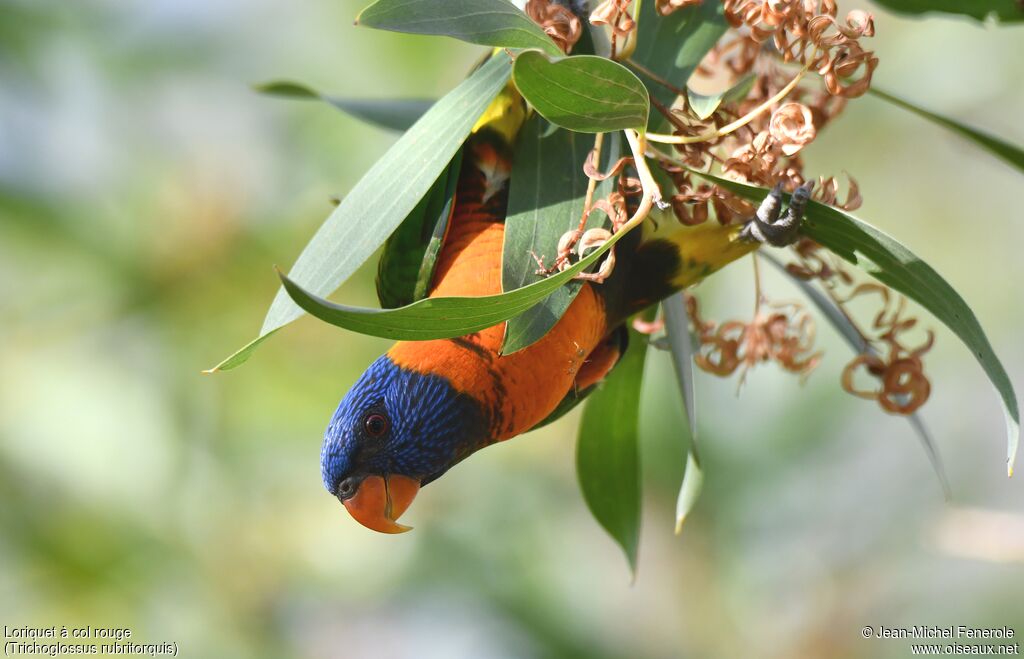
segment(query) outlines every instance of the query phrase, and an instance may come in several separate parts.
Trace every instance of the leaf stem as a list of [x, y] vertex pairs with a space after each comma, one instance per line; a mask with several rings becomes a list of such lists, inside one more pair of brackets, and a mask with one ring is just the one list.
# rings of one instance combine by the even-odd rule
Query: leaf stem
[[[597, 184], [597, 179], [593, 177], [589, 177], [588, 183], [579, 230], [582, 232], [586, 227], [586, 223], [590, 213], [594, 195]], [[603, 143], [604, 133], [597, 133], [595, 136], [593, 149], [594, 159], [594, 166], [599, 169]]]
[[653, 133], [647, 133], [646, 137], [653, 142], [669, 144], [690, 144], [703, 142], [727, 135], [746, 125], [773, 105], [779, 102], [793, 90], [809, 69], [810, 65], [808, 62], [793, 79], [776, 94], [742, 117], [733, 122], [713, 131], [695, 136], [684, 136]]
[[755, 319], [760, 312], [761, 305], [764, 298], [762, 290], [762, 285], [761, 276], [758, 258], [758, 254], [756, 251], [750, 255], [752, 256], [754, 281], [755, 295], [754, 315]]
[[640, 179], [643, 193], [643, 198], [636, 212], [623, 227], [624, 231], [636, 226], [645, 218], [654, 205], [662, 208], [666, 206], [662, 200], [661, 191], [645, 159], [646, 143], [645, 136], [632, 129], [627, 129], [623, 131], [633, 154], [634, 164]]
[[678, 95], [688, 99], [686, 90], [681, 89], [669, 82], [641, 64], [630, 58], [623, 61], [628, 65], [652, 80]]

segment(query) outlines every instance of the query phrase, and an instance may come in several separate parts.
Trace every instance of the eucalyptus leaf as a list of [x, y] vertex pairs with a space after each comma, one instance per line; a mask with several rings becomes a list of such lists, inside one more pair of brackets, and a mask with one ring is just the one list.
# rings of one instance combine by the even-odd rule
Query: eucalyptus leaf
[[[333, 291], [373, 254], [415, 207], [450, 161], [490, 102], [507, 83], [510, 72], [510, 61], [505, 53], [497, 53], [458, 86], [435, 104], [371, 168], [334, 210], [307, 245], [290, 272], [291, 277], [315, 295], [326, 295]], [[278, 292], [265, 319], [259, 336], [210, 371], [226, 370], [244, 363], [255, 349], [268, 335], [303, 314], [283, 289]]]
[[683, 478], [676, 504], [676, 518], [675, 533], [680, 535], [684, 523], [703, 488], [704, 472], [695, 445], [691, 445], [690, 449], [687, 454], [687, 461]]
[[[560, 238], [567, 231], [578, 228], [583, 211], [589, 179], [582, 169], [594, 143], [594, 137], [554, 127], [538, 115], [533, 115], [521, 131], [515, 149], [516, 155], [512, 170], [504, 238], [502, 277], [503, 291], [509, 291], [539, 280], [538, 267], [534, 255], [541, 257], [546, 265], [552, 265], [557, 257], [556, 249]], [[585, 282], [574, 280], [557, 290], [542, 302], [508, 322], [502, 352], [508, 354], [525, 348], [544, 336], [562, 316]], [[605, 135], [600, 167], [604, 172], [620, 157], [619, 133]], [[615, 176], [597, 184], [594, 199], [601, 199], [614, 190]], [[588, 219], [588, 228], [604, 226], [607, 218], [602, 212], [594, 212]]]
[[957, 133], [1024, 172], [1024, 149], [991, 135], [951, 119], [926, 110], [910, 102], [871, 86], [869, 93]]
[[691, 89], [687, 88], [687, 98], [690, 110], [701, 120], [709, 119], [723, 103], [730, 103], [744, 98], [749, 94], [756, 77], [752, 74], [745, 76], [734, 85], [720, 94], [707, 96], [695, 92]]
[[908, 421], [918, 436], [935, 473], [940, 482], [940, 486], [943, 492], [944, 497], [947, 502], [952, 500], [952, 491], [943, 464], [942, 459], [935, 442], [919, 414], [915, 413], [908, 417]]
[[423, 251], [423, 257], [413, 291], [412, 301], [417, 301], [428, 296], [432, 284], [437, 263], [454, 209], [455, 197], [451, 196], [447, 200], [445, 206], [440, 213], [434, 229]]
[[[685, 7], [665, 16], [658, 14], [654, 0], [643, 1], [640, 12], [636, 48], [630, 59], [661, 80], [670, 83], [674, 89], [670, 89], [642, 71], [638, 73], [650, 89], [652, 97], [669, 108], [679, 94], [675, 90], [684, 91], [693, 72], [704, 57], [724, 34], [728, 28], [721, 2], [707, 1]], [[664, 122], [660, 114], [653, 114], [650, 119], [652, 127]]]
[[[959, 337], [979, 362], [1002, 399], [1007, 428], [1008, 454], [1008, 473], [1012, 475], [1018, 446], [1020, 426], [1018, 404], [1012, 382], [999, 360], [972, 310], [958, 293], [932, 268], [895, 239], [876, 228], [846, 213], [815, 201], [809, 201], [806, 210], [801, 232], [851, 263], [856, 265], [883, 283], [920, 303]], [[693, 173], [751, 201], [758, 202], [768, 193], [765, 189], [747, 185], [691, 169]]]
[[557, 57], [562, 51], [535, 22], [507, 0], [377, 0], [358, 15], [355, 24], [378, 29], [417, 34], [446, 36], [472, 43], [503, 48], [537, 48]]
[[[834, 329], [846, 340], [856, 354], [878, 354], [854, 325], [850, 317], [829, 298], [810, 282], [796, 276], [789, 272], [781, 262], [771, 255], [763, 252], [759, 256], [767, 260], [800, 289], [825, 316]], [[945, 497], [948, 501], [951, 497], [951, 490], [940, 455], [930, 434], [919, 416], [916, 412], [906, 417], [920, 440], [939, 481]]]
[[383, 128], [395, 131], [403, 131], [409, 129], [436, 101], [425, 99], [351, 99], [325, 95], [299, 83], [287, 81], [274, 81], [254, 86], [255, 91], [270, 95], [303, 100], [319, 100], [329, 103], [346, 114]]
[[982, 21], [992, 18], [1000, 22], [1008, 23], [1024, 21], [1024, 7], [1016, 0], [874, 0], [878, 4], [897, 13], [918, 15], [935, 12], [966, 16]]
[[690, 323], [684, 293], [680, 292], [665, 299], [662, 304], [667, 339], [672, 356], [674, 370], [682, 396], [690, 432], [691, 442], [695, 442], [697, 438], [695, 404], [695, 393], [693, 369], [694, 351], [693, 338], [690, 331]]
[[426, 296], [447, 225], [453, 209], [462, 160], [460, 151], [441, 174], [427, 193], [385, 243], [378, 265], [376, 284], [378, 298], [383, 308], [395, 308], [412, 303]]
[[680, 292], [664, 300], [662, 304], [666, 333], [673, 360], [673, 366], [682, 397], [689, 428], [690, 439], [684, 476], [677, 499], [675, 533], [680, 534], [684, 522], [695, 503], [702, 488], [704, 477], [698, 454], [695, 402], [695, 388], [693, 372], [694, 346], [684, 292]]
[[647, 346], [645, 339], [631, 331], [630, 347], [615, 368], [587, 401], [579, 429], [576, 459], [577, 475], [584, 498], [594, 517], [622, 548], [632, 571], [636, 569], [641, 513], [641, 495], [638, 429], [642, 379]]
[[383, 310], [341, 305], [330, 302], [308, 292], [284, 274], [279, 275], [286, 291], [302, 309], [330, 324], [368, 335], [401, 340], [423, 340], [457, 337], [498, 324], [525, 311], [571, 280], [574, 276], [597, 262], [617, 242], [629, 232], [620, 231], [586, 257], [567, 269], [542, 280], [515, 290], [495, 295], [474, 297], [441, 297], [427, 298], [397, 309]]
[[539, 51], [525, 51], [516, 56], [512, 75], [517, 88], [535, 109], [550, 122], [573, 131], [591, 133], [605, 132], [629, 128], [642, 129], [646, 126], [649, 109], [648, 93], [642, 82], [630, 71], [616, 62], [598, 56], [584, 55], [550, 59]]

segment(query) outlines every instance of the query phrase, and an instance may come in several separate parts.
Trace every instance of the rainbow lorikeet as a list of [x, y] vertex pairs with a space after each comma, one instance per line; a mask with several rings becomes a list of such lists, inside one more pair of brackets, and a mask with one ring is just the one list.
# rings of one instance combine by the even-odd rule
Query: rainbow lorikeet
[[[617, 243], [615, 268], [606, 282], [585, 284], [562, 318], [543, 338], [526, 348], [508, 355], [500, 354], [505, 324], [453, 339], [397, 342], [386, 354], [376, 359], [342, 399], [326, 430], [320, 458], [324, 485], [363, 526], [389, 534], [410, 529], [396, 521], [423, 487], [475, 451], [531, 430], [578, 400], [607, 375], [625, 351], [625, 323], [629, 316], [758, 248], [764, 242], [781, 245], [793, 241], [810, 188], [800, 188], [786, 214], [780, 214], [781, 196], [776, 188], [746, 224], [724, 226], [714, 223], [655, 232], [646, 224]], [[481, 296], [501, 293], [504, 226], [513, 141], [528, 111], [511, 85], [490, 105], [465, 144], [452, 213], [432, 281], [430, 296]]]

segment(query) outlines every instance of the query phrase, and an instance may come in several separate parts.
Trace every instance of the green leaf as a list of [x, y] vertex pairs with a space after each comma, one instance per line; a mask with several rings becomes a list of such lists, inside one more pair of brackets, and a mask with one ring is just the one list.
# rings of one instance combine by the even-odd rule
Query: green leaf
[[423, 250], [423, 255], [415, 284], [411, 301], [417, 301], [428, 296], [439, 256], [441, 252], [449, 223], [451, 219], [455, 201], [454, 194], [448, 198], [444, 207], [439, 214], [438, 220], [428, 242]]
[[642, 82], [630, 71], [618, 63], [598, 56], [582, 55], [549, 60], [545, 55], [537, 51], [525, 51], [516, 56], [513, 68], [513, 80], [521, 93], [539, 113], [552, 123], [577, 132], [598, 133], [630, 128], [643, 129], [646, 125], [649, 108], [648, 93]]
[[579, 430], [576, 459], [578, 480], [585, 500], [593, 515], [624, 551], [631, 570], [635, 573], [639, 540], [641, 509], [638, 428], [641, 388], [647, 345], [645, 338], [631, 331], [630, 348], [615, 368], [587, 401]]
[[[1019, 439], [1020, 426], [1018, 405], [1013, 386], [973, 312], [960, 295], [931, 267], [890, 236], [849, 214], [811, 200], [807, 205], [802, 233], [889, 286], [921, 304], [960, 338], [980, 363], [1002, 399], [1006, 419], [1008, 442], [1008, 473], [1012, 475]], [[754, 202], [759, 202], [768, 193], [765, 189], [739, 183], [691, 169], [693, 173]]]
[[427, 298], [407, 306], [391, 310], [380, 310], [335, 304], [309, 293], [285, 275], [280, 276], [286, 291], [302, 309], [328, 323], [363, 334], [400, 340], [423, 340], [457, 337], [498, 324], [525, 311], [571, 280], [575, 275], [599, 261], [606, 251], [629, 232], [620, 231], [592, 253], [568, 269], [522, 288], [496, 295], [475, 297], [443, 297]]
[[691, 445], [687, 455], [687, 461], [683, 479], [677, 499], [676, 508], [676, 519], [675, 534], [680, 534], [685, 521], [696, 502], [703, 487], [704, 474], [695, 445]]
[[[648, 0], [641, 5], [636, 48], [630, 60], [637, 63], [660, 79], [669, 83], [677, 90], [685, 90], [688, 80], [702, 59], [725, 33], [728, 28], [721, 2], [704, 2], [678, 10], [667, 16], [659, 16], [654, 0]], [[666, 106], [671, 106], [678, 94], [640, 71], [640, 76], [648, 86], [654, 99]], [[652, 127], [663, 121], [659, 113], [652, 116]]]
[[[790, 273], [782, 263], [770, 254], [762, 252], [759, 256], [765, 259], [791, 280], [815, 305], [823, 314], [837, 332], [846, 340], [856, 354], [870, 353], [877, 354], [876, 350], [868, 343], [846, 313], [809, 281], [797, 277]], [[916, 412], [906, 417], [920, 440], [939, 481], [946, 499], [951, 500], [951, 490], [940, 455], [930, 434]]]
[[537, 48], [557, 57], [562, 51], [537, 24], [507, 0], [378, 0], [358, 14], [356, 24], [378, 29], [408, 33], [446, 36], [477, 44], [506, 48]]
[[868, 90], [873, 95], [920, 116], [961, 135], [974, 142], [981, 147], [1024, 172], [1024, 149], [1004, 141], [998, 138], [943, 116], [933, 113], [905, 100], [873, 87]]
[[689, 329], [690, 325], [684, 294], [680, 292], [664, 300], [662, 304], [666, 333], [673, 360], [673, 366], [682, 397], [690, 431], [691, 441], [696, 441], [695, 390], [694, 386], [693, 365], [694, 353], [693, 338]]
[[1024, 7], [1016, 0], [875, 0], [876, 3], [895, 12], [909, 14], [921, 14], [935, 12], [961, 15], [971, 17], [980, 21], [985, 21], [990, 16], [999, 22], [1017, 22], [1024, 21]]
[[690, 440], [684, 477], [677, 500], [675, 533], [679, 534], [687, 516], [696, 502], [703, 485], [703, 474], [698, 453], [693, 368], [694, 349], [693, 338], [689, 329], [690, 323], [684, 294], [680, 292], [664, 300], [662, 304], [666, 333], [673, 360], [673, 366], [682, 397], [689, 427]]
[[253, 86], [256, 91], [273, 96], [305, 100], [321, 100], [354, 117], [386, 129], [397, 131], [403, 131], [409, 128], [432, 106], [435, 101], [426, 99], [350, 99], [324, 95], [299, 83], [287, 81], [274, 81]]
[[[582, 214], [589, 180], [583, 170], [584, 163], [594, 144], [594, 137], [553, 127], [539, 115], [534, 115], [526, 124], [520, 133], [515, 150], [516, 155], [512, 171], [504, 239], [502, 281], [504, 291], [510, 291], [540, 280], [534, 254], [542, 257], [546, 266], [555, 263], [558, 241], [565, 232], [577, 228]], [[583, 285], [583, 281], [571, 281], [537, 305], [508, 322], [502, 352], [508, 354], [525, 348], [546, 334], [562, 316]], [[619, 133], [606, 135], [600, 166], [604, 172], [619, 158]], [[614, 189], [615, 177], [610, 177], [597, 185], [594, 199], [601, 199]], [[604, 226], [606, 218], [602, 212], [593, 212], [588, 220], [588, 228]]]
[[256, 348], [281, 328], [277, 328], [268, 332], [264, 333], [240, 348], [220, 362], [211, 368], [203, 370], [204, 374], [213, 374], [218, 372], [231, 370], [240, 366], [249, 360]]
[[426, 296], [443, 239], [453, 207], [455, 192], [460, 173], [462, 158], [459, 151], [428, 192], [385, 243], [378, 265], [376, 287], [381, 307], [394, 308], [410, 304]]
[[[438, 102], [377, 161], [331, 214], [304, 249], [290, 272], [291, 277], [315, 294], [326, 295], [333, 291], [364, 263], [411, 212], [450, 161], [490, 102], [507, 83], [511, 64], [505, 53], [498, 53]], [[282, 289], [278, 292], [265, 319], [259, 337], [211, 370], [226, 370], [244, 363], [259, 344], [272, 332], [301, 316], [302, 312]]]
[[701, 120], [705, 120], [711, 117], [722, 103], [730, 103], [745, 98], [749, 93], [756, 77], [752, 74], [745, 76], [734, 85], [720, 94], [708, 96], [695, 92], [687, 87], [688, 104], [691, 111]]

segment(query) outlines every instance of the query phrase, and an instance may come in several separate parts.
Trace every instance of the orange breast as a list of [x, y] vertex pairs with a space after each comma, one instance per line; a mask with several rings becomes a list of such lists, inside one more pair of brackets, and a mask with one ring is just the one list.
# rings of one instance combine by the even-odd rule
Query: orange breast
[[[418, 342], [399, 342], [387, 353], [396, 364], [416, 372], [441, 374], [448, 378], [456, 389], [478, 399], [491, 413], [491, 442], [508, 439], [528, 430], [547, 416], [573, 387], [577, 373], [607, 332], [603, 303], [588, 284], [582, 287], [579, 294], [559, 322], [540, 340], [526, 349], [504, 356], [499, 355], [505, 329], [504, 323], [464, 337]], [[477, 296], [501, 293], [501, 267], [504, 227], [478, 193], [475, 199], [460, 198], [435, 274], [435, 284], [430, 296]]]

